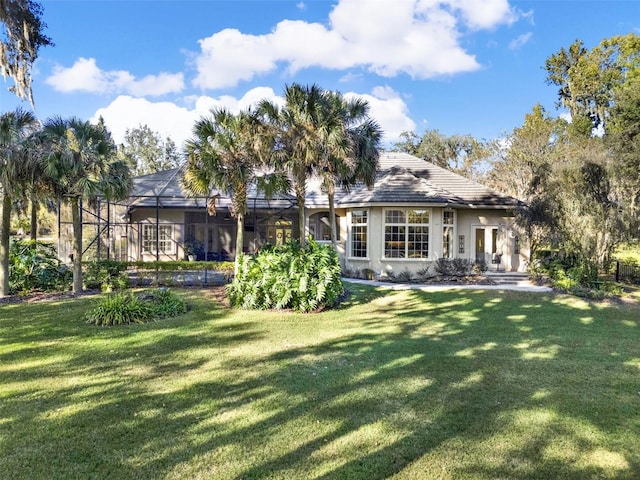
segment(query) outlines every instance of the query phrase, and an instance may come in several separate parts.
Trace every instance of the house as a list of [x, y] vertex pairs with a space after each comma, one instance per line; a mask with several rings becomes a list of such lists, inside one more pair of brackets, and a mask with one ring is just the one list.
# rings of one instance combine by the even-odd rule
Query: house
[[[370, 189], [363, 185], [336, 194], [336, 223], [339, 234], [338, 252], [344, 269], [352, 271], [372, 270], [378, 275], [423, 270], [439, 258], [463, 258], [472, 261], [485, 261], [491, 268], [509, 271], [526, 271], [528, 251], [514, 223], [514, 211], [519, 205], [518, 201], [426, 161], [404, 153], [382, 153], [374, 187]], [[180, 171], [175, 169], [135, 178], [133, 193], [126, 205], [127, 249], [129, 259], [154, 260], [180, 260], [191, 254], [200, 259], [232, 259], [238, 249], [235, 244], [236, 222], [229, 214], [229, 199], [220, 192], [213, 191], [206, 199], [186, 196], [180, 184]], [[249, 192], [249, 210], [246, 217], [243, 252], [254, 252], [266, 243], [280, 244], [296, 236], [298, 213], [294, 195], [282, 195], [269, 199], [254, 189]], [[318, 179], [309, 179], [305, 217], [305, 232], [320, 242], [330, 242], [329, 204]]]

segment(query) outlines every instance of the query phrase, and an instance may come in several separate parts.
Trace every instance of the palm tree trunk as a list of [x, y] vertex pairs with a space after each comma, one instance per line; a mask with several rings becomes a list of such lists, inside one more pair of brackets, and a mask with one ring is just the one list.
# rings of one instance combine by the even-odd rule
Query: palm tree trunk
[[3, 297], [9, 294], [9, 243], [10, 225], [11, 203], [11, 197], [5, 193], [2, 197], [2, 218], [0, 228], [0, 297]]
[[236, 249], [234, 269], [234, 272], [237, 276], [239, 264], [239, 258], [243, 251], [244, 235], [244, 212], [240, 211], [237, 215], [237, 222], [236, 245]]
[[329, 206], [329, 217], [330, 225], [331, 243], [333, 248], [337, 251], [337, 234], [335, 218], [335, 186], [332, 184], [328, 186], [327, 191]]
[[31, 200], [31, 207], [30, 232], [30, 236], [31, 240], [35, 242], [37, 239], [37, 231], [38, 225], [37, 216], [39, 209], [39, 203], [37, 199], [33, 198]]
[[301, 248], [306, 244], [305, 227], [305, 192], [298, 188], [296, 188], [296, 196], [298, 208], [299, 235], [299, 241]]
[[78, 293], [82, 292], [83, 283], [82, 278], [82, 227], [79, 197], [72, 197], [71, 202], [74, 243], [73, 268], [73, 293]]

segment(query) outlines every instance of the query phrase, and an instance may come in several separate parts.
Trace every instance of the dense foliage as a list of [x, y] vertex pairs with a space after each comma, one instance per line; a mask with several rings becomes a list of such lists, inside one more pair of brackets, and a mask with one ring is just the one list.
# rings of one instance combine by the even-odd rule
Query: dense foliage
[[530, 274], [549, 283], [556, 290], [585, 298], [600, 299], [621, 294], [621, 288], [610, 281], [600, 280], [598, 264], [587, 261], [579, 255], [564, 255], [559, 252], [547, 251], [541, 251], [530, 267]]
[[181, 297], [166, 289], [160, 289], [152, 291], [147, 291], [137, 294], [130, 291], [117, 292], [107, 295], [96, 302], [92, 309], [87, 312], [86, 319], [88, 323], [101, 326], [110, 326], [149, 322], [157, 319], [177, 316], [187, 312], [187, 304]]
[[15, 240], [10, 243], [9, 284], [11, 293], [18, 293], [36, 291], [67, 291], [71, 284], [72, 276], [71, 271], [59, 262], [53, 245], [40, 242]]
[[337, 253], [330, 246], [320, 245], [312, 240], [303, 246], [296, 242], [290, 242], [283, 246], [263, 248], [255, 257], [244, 255], [240, 258], [238, 271], [233, 281], [228, 287], [227, 292], [232, 305], [243, 308], [256, 309], [291, 309], [301, 312], [308, 312], [335, 305], [344, 291], [341, 279], [341, 270]]
[[450, 259], [448, 258], [438, 258], [435, 263], [434, 268], [437, 273], [444, 276], [465, 276], [471, 274], [474, 266], [472, 262], [467, 259], [457, 258]]
[[128, 278], [125, 271], [127, 268], [127, 263], [110, 260], [94, 260], [85, 264], [83, 276], [84, 287], [90, 289], [100, 289], [106, 292], [114, 290], [121, 289], [128, 287]]

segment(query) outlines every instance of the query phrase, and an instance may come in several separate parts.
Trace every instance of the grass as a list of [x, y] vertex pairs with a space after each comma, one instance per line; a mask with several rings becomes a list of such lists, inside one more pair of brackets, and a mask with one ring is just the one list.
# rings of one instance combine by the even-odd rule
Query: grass
[[350, 284], [353, 295], [341, 309], [311, 315], [230, 310], [214, 302], [206, 290], [180, 290], [194, 308], [182, 316], [149, 324], [110, 328], [89, 326], [82, 320], [93, 299], [0, 305], [0, 478], [15, 479], [398, 479], [591, 479], [640, 479], [640, 311], [636, 305], [590, 304], [571, 297], [498, 291], [387, 292]]

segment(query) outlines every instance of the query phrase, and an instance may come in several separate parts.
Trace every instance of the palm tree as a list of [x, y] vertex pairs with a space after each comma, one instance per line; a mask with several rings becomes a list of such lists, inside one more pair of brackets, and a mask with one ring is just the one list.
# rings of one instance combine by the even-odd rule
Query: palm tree
[[322, 180], [323, 187], [328, 196], [332, 246], [337, 247], [337, 234], [335, 222], [335, 194], [337, 185], [347, 189], [359, 182], [363, 182], [371, 187], [375, 179], [378, 164], [379, 148], [382, 133], [377, 123], [368, 117], [369, 106], [367, 102], [361, 99], [346, 100], [339, 92], [326, 92], [319, 127], [321, 147], [322, 148], [318, 172]]
[[213, 187], [230, 195], [231, 201], [230, 213], [237, 221], [235, 268], [237, 273], [239, 258], [244, 242], [244, 218], [248, 208], [247, 203], [248, 188], [252, 182], [256, 181], [261, 167], [265, 165], [272, 150], [272, 141], [262, 125], [258, 116], [250, 111], [243, 111], [238, 114], [234, 114], [225, 109], [213, 109], [210, 116], [197, 121], [193, 129], [193, 137], [186, 143], [187, 163], [183, 181], [185, 189], [190, 193], [196, 195], [208, 195]]
[[53, 187], [60, 199], [70, 201], [74, 236], [73, 277], [73, 293], [82, 292], [82, 259], [83, 249], [82, 240], [81, 199], [90, 200], [102, 195], [105, 199], [125, 199], [131, 188], [131, 178], [128, 165], [117, 158], [115, 144], [103, 123], [96, 125], [74, 118], [65, 119], [54, 117], [46, 121], [43, 130], [46, 145], [43, 157], [44, 170], [53, 182]]
[[318, 85], [304, 86], [295, 83], [285, 87], [285, 104], [280, 108], [276, 103], [265, 100], [260, 103], [258, 110], [265, 118], [269, 125], [274, 129], [276, 138], [273, 158], [277, 168], [290, 174], [298, 206], [299, 240], [302, 246], [305, 242], [305, 203], [307, 178], [316, 172], [321, 154], [321, 133], [319, 127], [323, 105], [326, 101], [325, 92]]
[[31, 164], [27, 139], [38, 128], [39, 124], [33, 113], [18, 108], [14, 111], [0, 115], [0, 195], [2, 199], [2, 218], [0, 226], [0, 297], [8, 295], [9, 291], [9, 240], [12, 199], [18, 196], [22, 196], [25, 190], [25, 179], [27, 175], [27, 167]]

